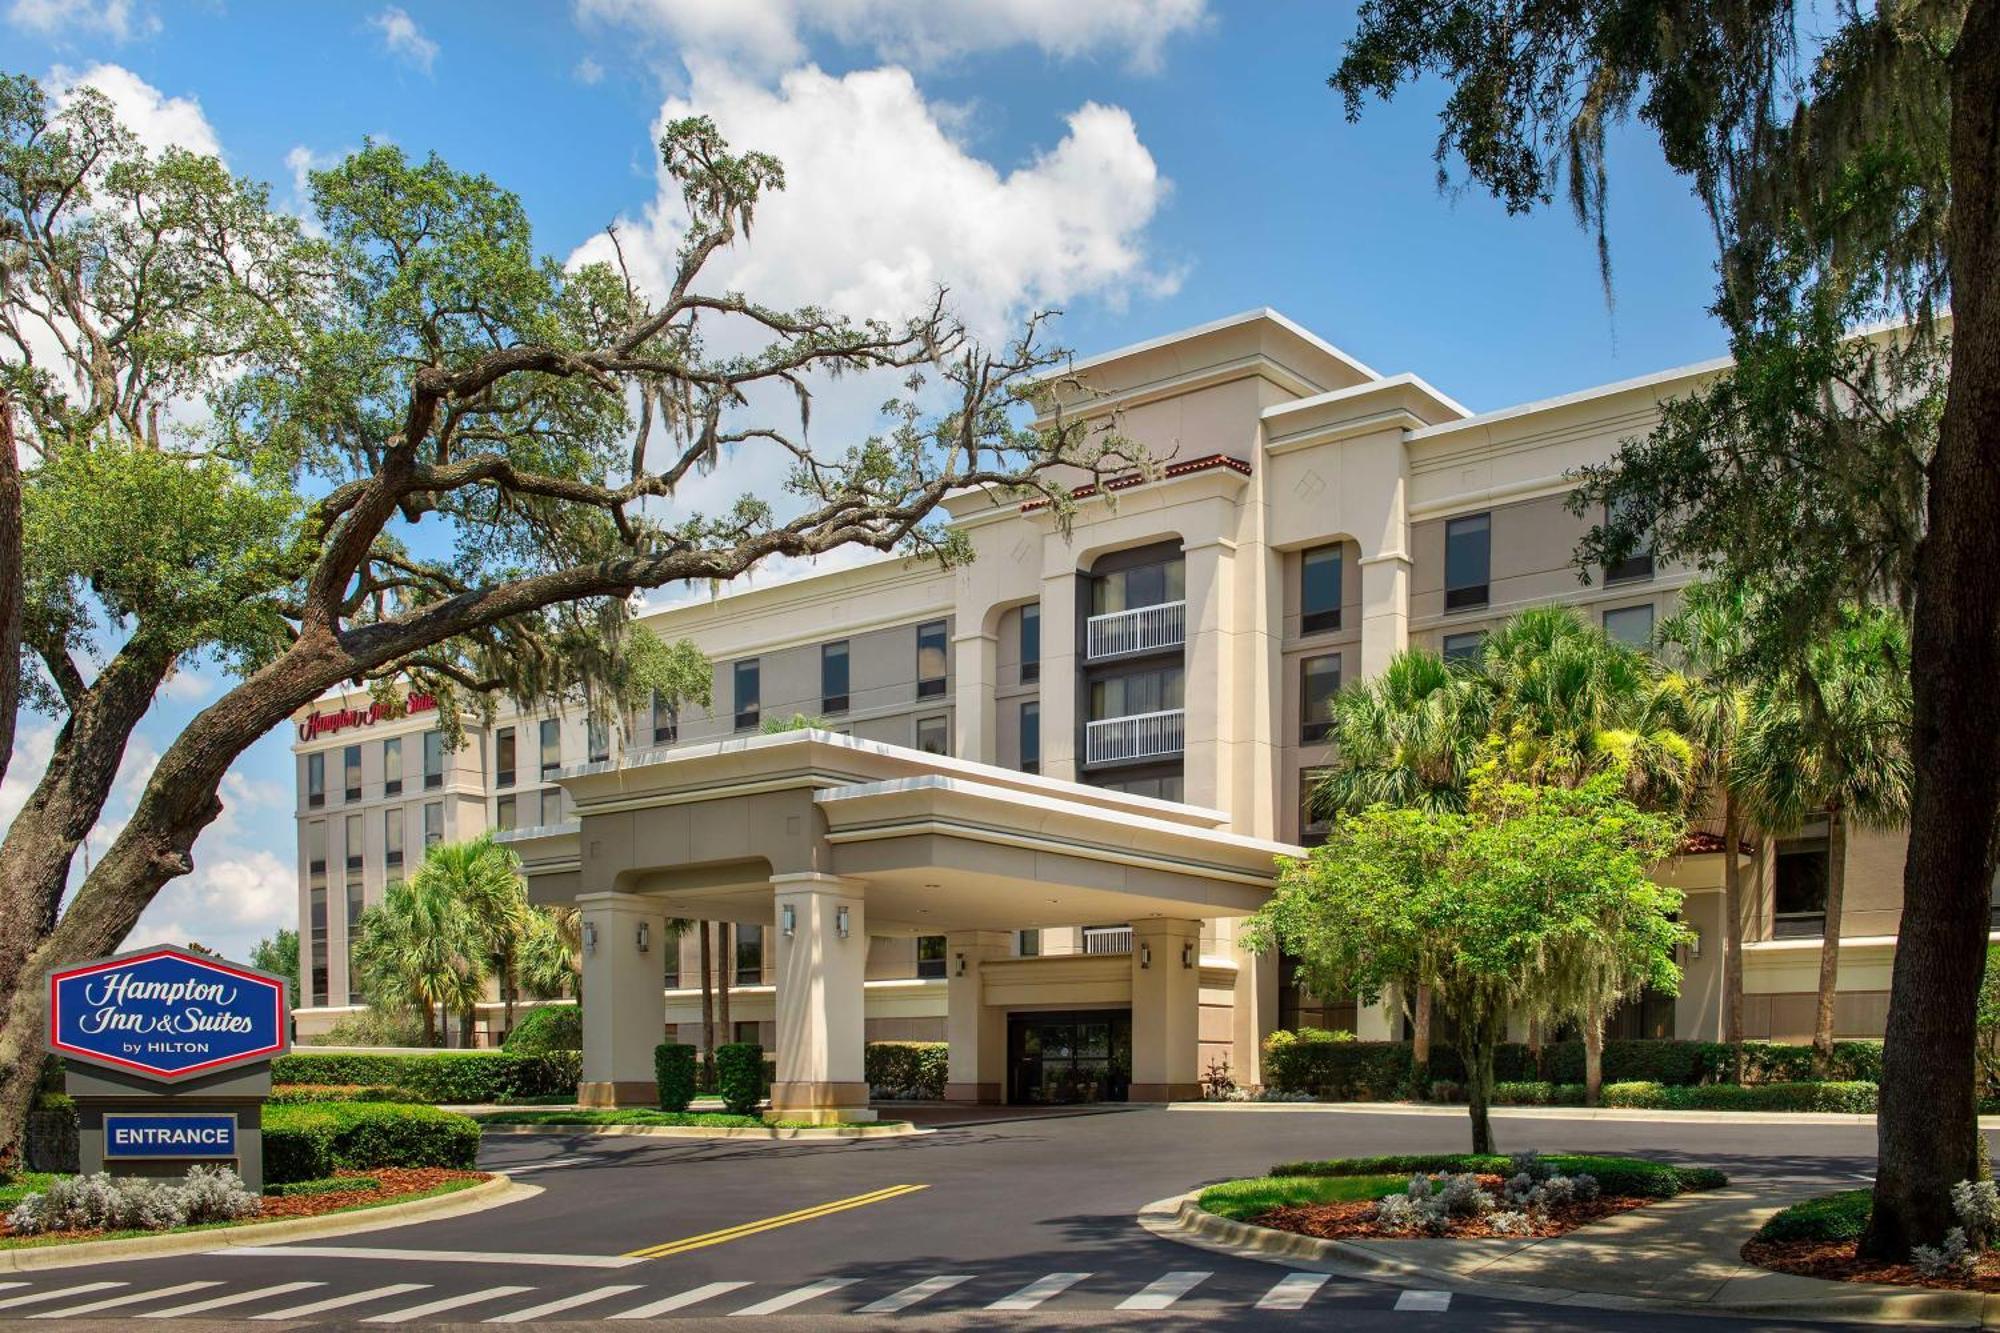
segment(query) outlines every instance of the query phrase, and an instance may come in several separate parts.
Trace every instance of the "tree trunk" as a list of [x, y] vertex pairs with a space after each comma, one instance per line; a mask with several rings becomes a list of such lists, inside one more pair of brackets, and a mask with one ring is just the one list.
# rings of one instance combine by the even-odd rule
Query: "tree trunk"
[[1822, 1079], [1829, 1077], [1832, 1062], [1841, 931], [1844, 902], [1847, 826], [1844, 810], [1836, 806], [1828, 810], [1828, 874], [1813, 1043], [1815, 1072]]
[[1914, 777], [1902, 912], [1886, 1031], [1878, 1133], [1878, 1167], [1864, 1256], [1901, 1259], [1913, 1243], [1935, 1244], [1954, 1222], [1947, 1191], [1976, 1173], [1975, 1009], [1986, 950], [2000, 783], [2000, 702], [1992, 684], [2000, 675], [2000, 421], [2000, 0], [1972, 0], [1952, 52], [1950, 158], [1952, 193], [1949, 243], [1953, 317], [1950, 381], [1927, 493], [1928, 528], [1918, 555], [1913, 631]]
[[712, 1090], [715, 1086], [715, 1071], [714, 1052], [716, 1044], [716, 1023], [714, 973], [710, 922], [697, 922], [701, 979], [701, 1017], [703, 1036], [703, 1063], [706, 1076], [705, 1085]]
[[1741, 1084], [1744, 1078], [1743, 1019], [1744, 990], [1743, 985], [1742, 891], [1739, 876], [1741, 821], [1734, 792], [1725, 783], [1723, 787], [1724, 860], [1723, 929], [1720, 944], [1724, 1023], [1724, 1040], [1732, 1046], [1736, 1083]]
[[470, 1050], [474, 1048], [475, 1040], [475, 1026], [476, 1010], [469, 1006], [459, 1014], [459, 1033], [461, 1049]]
[[1468, 1111], [1471, 1125], [1472, 1149], [1473, 1154], [1490, 1154], [1495, 1152], [1490, 1113], [1494, 1080], [1493, 1069], [1496, 1040], [1489, 1023], [1466, 1024], [1467, 1038], [1463, 1044], [1467, 1074]]
[[437, 1035], [436, 1010], [432, 1003], [426, 1002], [422, 1005], [423, 1025], [423, 1045], [428, 1048], [438, 1046]]
[[1412, 1075], [1417, 1100], [1429, 1100], [1431, 1082], [1429, 1068], [1431, 1058], [1433, 995], [1432, 987], [1427, 984], [1419, 984], [1416, 989], [1412, 1041]]
[[0, 672], [0, 781], [6, 777], [12, 752], [18, 717], [21, 674], [18, 668], [23, 622], [24, 580], [21, 576], [23, 548], [23, 502], [11, 396], [0, 387], [0, 571], [15, 571], [10, 574], [0, 573], [0, 663], [5, 665]]
[[730, 1000], [734, 965], [732, 942], [733, 926], [729, 921], [717, 922], [718, 957], [717, 980], [718, 1021], [721, 1041], [734, 1042]]
[[1594, 1001], [1586, 1007], [1583, 1024], [1583, 1036], [1585, 1059], [1585, 1104], [1592, 1107], [1599, 1104], [1603, 1079], [1604, 1033], [1607, 1019], [1604, 1004]]
[[1537, 1079], [1546, 1081], [1548, 1077], [1541, 1016], [1537, 1014], [1530, 1017], [1527, 1038], [1529, 1050]]

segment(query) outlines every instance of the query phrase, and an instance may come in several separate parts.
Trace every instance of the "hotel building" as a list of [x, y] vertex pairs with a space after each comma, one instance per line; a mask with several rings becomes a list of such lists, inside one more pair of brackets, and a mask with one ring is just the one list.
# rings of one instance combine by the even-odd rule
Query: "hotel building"
[[[535, 901], [583, 905], [586, 1008], [585, 1097], [604, 1103], [651, 1097], [651, 1051], [663, 1033], [700, 1041], [697, 943], [667, 933], [674, 919], [733, 922], [731, 1038], [760, 1040], [779, 1060], [773, 1106], [793, 1116], [860, 1113], [863, 1040], [949, 1040], [952, 1098], [997, 1101], [1187, 1098], [1211, 1065], [1255, 1083], [1263, 1035], [1307, 1023], [1400, 1037], [1400, 1008], [1363, 1009], [1298, 994], [1285, 961], [1238, 948], [1239, 921], [1271, 891], [1275, 860], [1320, 836], [1300, 797], [1329, 754], [1324, 704], [1341, 683], [1374, 674], [1409, 644], [1460, 655], [1516, 610], [1552, 601], [1571, 603], [1617, 638], [1642, 644], [1691, 574], [1642, 553], [1581, 583], [1571, 557], [1586, 522], [1565, 510], [1571, 468], [1605, 459], [1720, 361], [1475, 415], [1414, 374], [1382, 375], [1274, 312], [1261, 309], [1087, 359], [1077, 366], [1128, 435], [1166, 461], [1160, 475], [1082, 494], [1067, 533], [1046, 507], [966, 493], [947, 504], [977, 559], [953, 570], [889, 559], [657, 612], [646, 621], [664, 639], [692, 638], [715, 664], [712, 708], [646, 711], [601, 727], [576, 716], [501, 713], [448, 751], [422, 698], [402, 719], [374, 718], [365, 700], [325, 700], [296, 719], [304, 1035], [323, 1030], [358, 1003], [347, 959], [354, 920], [435, 843], [498, 829], [523, 858]], [[1764, 839], [1743, 859], [1748, 1036], [1798, 1040], [1810, 1035], [1827, 871], [1823, 828]], [[1899, 908], [1901, 834], [1851, 835], [1837, 1021], [1841, 1036], [1881, 1033]], [[1720, 1031], [1721, 840], [1708, 832], [1659, 873], [1688, 893], [1684, 916], [1697, 932], [1680, 997], [1645, 997], [1617, 1017], [1618, 1035], [1717, 1037]], [[762, 720], [800, 713], [826, 718], [829, 730], [759, 735]]]

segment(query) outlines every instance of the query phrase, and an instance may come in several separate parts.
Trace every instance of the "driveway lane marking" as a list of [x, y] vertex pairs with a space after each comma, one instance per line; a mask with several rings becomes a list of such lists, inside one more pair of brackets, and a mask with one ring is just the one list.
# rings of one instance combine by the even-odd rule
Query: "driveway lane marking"
[[1019, 1311], [1030, 1310], [1093, 1275], [1087, 1272], [1061, 1272], [1047, 1274], [1010, 1295], [985, 1306], [988, 1311]]
[[1398, 1311], [1415, 1312], [1443, 1312], [1449, 1309], [1452, 1297], [1451, 1291], [1406, 1289], [1399, 1296], [1393, 1308]]
[[863, 1314], [896, 1313], [932, 1296], [970, 1280], [973, 1275], [941, 1275], [928, 1278], [860, 1308], [854, 1313]]
[[289, 1246], [240, 1246], [209, 1252], [220, 1255], [295, 1258], [335, 1258], [478, 1264], [603, 1268], [627, 1268], [640, 1260], [630, 1256], [411, 1249], [363, 1247], [293, 1245]]
[[406, 1283], [391, 1284], [363, 1291], [251, 1316], [252, 1319], [271, 1321], [301, 1318], [328, 1311], [345, 1308], [371, 1301], [427, 1289], [428, 1283]]
[[899, 1197], [929, 1188], [923, 1184], [903, 1184], [778, 1215], [629, 1252], [624, 1257], [626, 1262], [669, 1257], [692, 1250], [740, 1239], [766, 1231], [807, 1221]]
[[40, 1319], [70, 1317], [176, 1295], [221, 1285], [220, 1280], [204, 1280], [185, 1283], [166, 1288], [127, 1294], [53, 1311], [38, 1312], [29, 1317]]
[[752, 1285], [749, 1281], [723, 1281], [711, 1283], [670, 1297], [609, 1316], [612, 1319], [643, 1319], [679, 1310], [718, 1296]]
[[63, 1297], [80, 1295], [125, 1286], [125, 1281], [99, 1281], [53, 1290], [29, 1293], [0, 1300], [0, 1309], [16, 1307]]
[[596, 1288], [557, 1299], [522, 1310], [488, 1318], [485, 1323], [513, 1323], [526, 1322], [542, 1317], [641, 1289], [641, 1284], [622, 1284]]
[[1120, 1302], [1115, 1308], [1120, 1310], [1139, 1311], [1155, 1311], [1167, 1309], [1188, 1292], [1213, 1275], [1211, 1271], [1172, 1271], [1156, 1280], [1140, 1291]]
[[162, 1310], [146, 1312], [139, 1318], [162, 1319], [188, 1315], [245, 1303], [264, 1297], [276, 1296], [325, 1285], [322, 1281], [295, 1281], [228, 1295], [219, 1296]]
[[731, 1312], [731, 1317], [756, 1317], [778, 1313], [855, 1284], [859, 1279], [847, 1278], [832, 1278], [814, 1282], [755, 1304]]
[[1279, 1280], [1256, 1304], [1256, 1308], [1271, 1310], [1301, 1310], [1329, 1279], [1328, 1275], [1301, 1272], [1291, 1274]]
[[389, 1324], [407, 1322], [479, 1302], [532, 1291], [531, 1287], [509, 1285], [494, 1287], [432, 1301], [403, 1309], [365, 1318], [360, 1322]]

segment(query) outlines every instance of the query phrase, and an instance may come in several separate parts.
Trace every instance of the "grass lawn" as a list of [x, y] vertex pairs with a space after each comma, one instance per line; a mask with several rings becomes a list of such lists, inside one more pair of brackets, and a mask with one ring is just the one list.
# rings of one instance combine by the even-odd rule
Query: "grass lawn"
[[1765, 1222], [1753, 1239], [1767, 1242], [1856, 1240], [1865, 1230], [1871, 1209], [1871, 1190], [1857, 1189], [1815, 1197], [1782, 1209]]
[[1232, 1220], [1250, 1221], [1278, 1207], [1373, 1200], [1402, 1190], [1409, 1184], [1407, 1175], [1360, 1175], [1356, 1176], [1271, 1176], [1227, 1182], [1205, 1189], [1198, 1199], [1199, 1208]]
[[[831, 1128], [802, 1121], [780, 1121], [773, 1124], [753, 1115], [740, 1115], [724, 1112], [669, 1112], [644, 1108], [493, 1112], [474, 1116], [480, 1123], [497, 1125], [612, 1126], [625, 1125], [722, 1129], [734, 1128]], [[899, 1126], [906, 1122], [883, 1120], [862, 1123], [872, 1126]]]
[[[0, 1249], [19, 1249], [146, 1236], [158, 1236], [207, 1231], [253, 1225], [273, 1220], [256, 1217], [155, 1231], [133, 1229], [95, 1233], [79, 1236], [0, 1236]], [[456, 1192], [484, 1182], [475, 1178], [444, 1182], [432, 1188], [380, 1199], [373, 1199], [314, 1215], [318, 1217], [327, 1217], [420, 1200]], [[44, 1188], [55, 1176], [34, 1177], [44, 1183], [33, 1188]]]
[[28, 1194], [42, 1192], [61, 1177], [57, 1173], [20, 1172], [0, 1186], [0, 1211], [8, 1210]]

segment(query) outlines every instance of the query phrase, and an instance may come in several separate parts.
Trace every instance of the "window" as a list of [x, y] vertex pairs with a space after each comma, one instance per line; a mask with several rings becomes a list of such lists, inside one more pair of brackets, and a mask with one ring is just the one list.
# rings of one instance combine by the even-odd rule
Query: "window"
[[757, 659], [735, 662], [733, 671], [734, 725], [737, 730], [754, 729], [760, 724], [760, 665]]
[[1486, 631], [1472, 631], [1464, 633], [1446, 635], [1443, 640], [1442, 655], [1446, 662], [1475, 662], [1479, 659], [1486, 636]]
[[565, 794], [561, 788], [547, 788], [540, 791], [541, 799], [538, 810], [528, 806], [523, 812], [537, 814], [536, 825], [554, 825], [564, 822], [566, 805]]
[[663, 942], [663, 986], [667, 989], [679, 989], [681, 985], [681, 938], [669, 930]]
[[347, 967], [349, 1005], [362, 1003], [358, 976], [354, 961], [361, 917], [365, 909], [365, 899], [360, 850], [362, 837], [361, 816], [351, 816], [348, 821], [346, 904], [345, 931], [348, 950]]
[[310, 1003], [324, 1006], [328, 1001], [327, 841], [328, 832], [325, 820], [317, 820], [306, 824], [305, 837], [308, 877], [308, 953], [307, 964], [310, 981]]
[[610, 729], [607, 720], [594, 717], [586, 718], [588, 763], [601, 763], [608, 762], [610, 755]]
[[1178, 709], [1184, 707], [1184, 668], [1179, 666], [1153, 668], [1090, 681], [1089, 720], [1096, 721]]
[[1328, 741], [1333, 729], [1331, 711], [1333, 698], [1340, 688], [1341, 676], [1341, 656], [1335, 654], [1306, 658], [1301, 663], [1301, 743], [1318, 744]]
[[517, 739], [515, 727], [503, 727], [496, 732], [496, 785], [500, 787], [512, 787], [516, 781], [517, 755]]
[[546, 781], [559, 775], [561, 768], [561, 721], [551, 718], [539, 721], [539, 766], [541, 779]]
[[399, 807], [384, 811], [385, 863], [388, 872], [386, 878], [389, 883], [400, 882], [404, 855], [404, 826], [405, 818], [403, 809]]
[[[1651, 579], [1655, 571], [1652, 533], [1648, 532], [1641, 535], [1633, 550], [1622, 560], [1606, 566], [1603, 572], [1606, 584]], [[1613, 505], [1606, 508], [1605, 521], [1608, 526], [1622, 518], [1621, 510], [1625, 506]]]
[[1131, 778], [1098, 784], [1105, 790], [1176, 802], [1183, 800], [1184, 782], [1181, 774]]
[[949, 755], [947, 720], [944, 716], [933, 716], [918, 719], [916, 723], [916, 748], [925, 753], [937, 755]]
[[1822, 835], [1787, 839], [1777, 844], [1774, 867], [1774, 938], [1817, 938], [1825, 935], [1825, 910], [1829, 868], [1827, 839]]
[[1185, 567], [1183, 559], [1174, 559], [1105, 573], [1091, 579], [1091, 614], [1104, 614], [1185, 600]]
[[426, 731], [423, 736], [424, 790], [435, 790], [442, 787], [444, 766], [443, 737], [440, 731]]
[[1019, 747], [1021, 772], [1038, 774], [1040, 767], [1040, 734], [1038, 701], [1024, 701], [1020, 706], [1020, 728]]
[[1037, 929], [1025, 929], [1017, 931], [1017, 957], [1038, 957], [1041, 953], [1041, 931]]
[[363, 867], [364, 851], [363, 818], [359, 815], [349, 815], [344, 822], [343, 836], [345, 865], [350, 875], [358, 874]]
[[653, 740], [656, 745], [674, 744], [678, 739], [678, 719], [677, 708], [657, 691], [653, 691], [652, 698]]
[[943, 978], [947, 975], [946, 960], [946, 937], [941, 935], [919, 936], [916, 942], [916, 976], [921, 979]]
[[1651, 646], [1655, 616], [1654, 606], [1648, 603], [1635, 606], [1606, 610], [1603, 615], [1603, 627], [1607, 636], [1615, 641], [1637, 649], [1647, 649]]
[[1309, 634], [1341, 628], [1342, 551], [1337, 545], [1307, 550], [1302, 557], [1301, 584], [1301, 632]]
[[426, 850], [442, 841], [444, 836], [443, 823], [444, 808], [442, 802], [428, 802], [423, 805], [423, 843]]
[[359, 802], [362, 797], [362, 747], [357, 744], [343, 747], [343, 774], [344, 800], [349, 803]]
[[1032, 603], [1021, 607], [1021, 650], [1020, 681], [1024, 684], [1038, 682], [1040, 673], [1041, 644], [1039, 603]]
[[496, 813], [495, 826], [498, 831], [511, 831], [519, 827], [517, 820], [517, 803], [515, 795], [500, 796], [496, 803]]
[[1490, 558], [1490, 514], [1483, 513], [1449, 520], [1446, 525], [1445, 578], [1445, 610], [1452, 611], [1486, 606], [1489, 599]]
[[391, 738], [383, 742], [384, 792], [385, 796], [396, 796], [402, 793], [402, 747], [400, 738]]
[[319, 752], [306, 755], [306, 772], [307, 804], [310, 809], [323, 808], [325, 801], [325, 752]]
[[947, 634], [945, 621], [933, 621], [919, 625], [917, 631], [917, 695], [921, 698], [942, 696], [946, 691], [947, 660]]
[[761, 1030], [758, 1021], [740, 1020], [734, 1023], [734, 1040], [740, 1044], [761, 1044]]
[[756, 985], [762, 983], [763, 959], [763, 927], [759, 924], [742, 924], [735, 928], [735, 983], [741, 985]]
[[1330, 770], [1323, 768], [1305, 768], [1300, 775], [1299, 845], [1314, 848], [1325, 843], [1331, 826], [1330, 814], [1318, 797], [1318, 789], [1322, 780]]
[[844, 640], [823, 644], [821, 650], [821, 712], [826, 713], [838, 713], [847, 711], [849, 704], [849, 643]]

